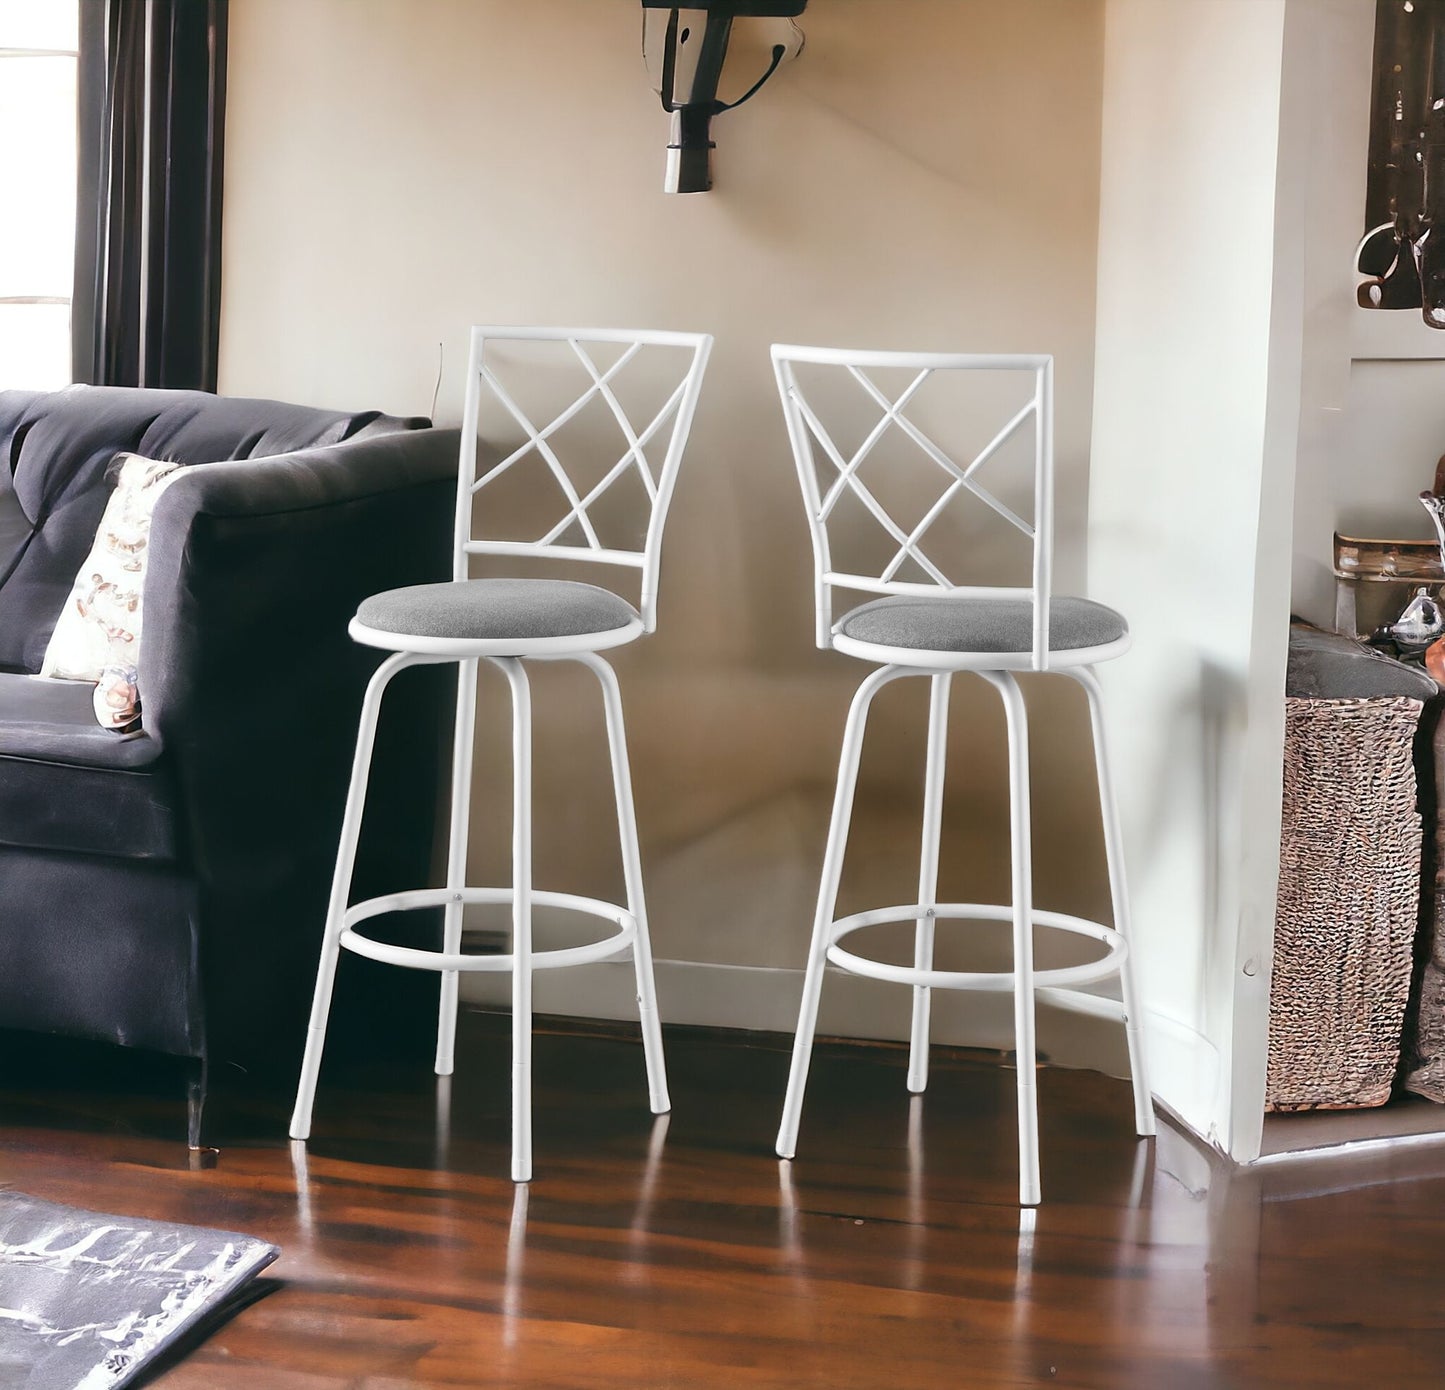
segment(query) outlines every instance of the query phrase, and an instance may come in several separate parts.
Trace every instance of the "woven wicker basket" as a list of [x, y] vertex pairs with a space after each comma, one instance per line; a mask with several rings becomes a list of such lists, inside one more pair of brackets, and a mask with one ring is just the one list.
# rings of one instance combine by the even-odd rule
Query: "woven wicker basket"
[[1399, 1059], [1403, 1019], [1411, 982], [1413, 941], [1417, 925], [1422, 835], [1412, 750], [1423, 702], [1406, 696], [1364, 699], [1287, 699], [1286, 706], [1283, 825], [1271, 995], [1266, 1104], [1271, 1111], [1379, 1106], [1389, 1098]]

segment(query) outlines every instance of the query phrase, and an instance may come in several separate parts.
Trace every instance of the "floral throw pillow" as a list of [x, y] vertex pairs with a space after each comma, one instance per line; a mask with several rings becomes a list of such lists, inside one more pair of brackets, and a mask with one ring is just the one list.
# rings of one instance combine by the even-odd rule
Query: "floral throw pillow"
[[139, 722], [140, 706], [136, 683], [142, 625], [142, 596], [151, 519], [156, 501], [179, 472], [181, 465], [120, 453], [109, 470], [116, 481], [92, 547], [78, 573], [47, 648], [40, 675], [96, 682], [95, 709], [99, 723], [118, 732], [133, 728]]

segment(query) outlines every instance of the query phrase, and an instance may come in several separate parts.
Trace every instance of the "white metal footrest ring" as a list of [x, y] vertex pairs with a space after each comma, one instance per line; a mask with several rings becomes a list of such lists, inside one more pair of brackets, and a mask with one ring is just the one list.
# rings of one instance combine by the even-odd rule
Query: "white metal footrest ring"
[[[906, 985], [965, 990], [1009, 992], [1015, 988], [1015, 972], [956, 972], [895, 965], [860, 956], [836, 944], [845, 936], [862, 928], [887, 923], [911, 923], [930, 915], [935, 919], [970, 919], [1011, 923], [1014, 909], [1005, 905], [979, 904], [910, 904], [869, 910], [835, 921], [831, 927], [827, 961], [855, 974]], [[1092, 982], [1120, 972], [1127, 953], [1127, 942], [1118, 932], [1099, 923], [1064, 914], [1035, 909], [1030, 915], [1031, 925], [1058, 929], [1090, 937], [1105, 943], [1110, 949], [1101, 959], [1071, 966], [1033, 971], [1035, 989], [1063, 989]]]
[[[356, 923], [387, 913], [442, 906], [450, 902], [507, 905], [514, 900], [511, 888], [436, 888], [401, 892], [365, 900], [347, 909], [339, 944], [357, 954], [389, 964], [435, 971], [483, 971], [508, 972], [514, 969], [513, 955], [451, 953], [399, 946], [373, 940], [352, 929]], [[529, 898], [533, 905], [586, 913], [613, 922], [618, 930], [600, 940], [568, 948], [531, 951], [528, 961], [535, 970], [587, 964], [609, 959], [630, 948], [636, 937], [636, 921], [630, 912], [615, 904], [577, 895], [533, 890]]]

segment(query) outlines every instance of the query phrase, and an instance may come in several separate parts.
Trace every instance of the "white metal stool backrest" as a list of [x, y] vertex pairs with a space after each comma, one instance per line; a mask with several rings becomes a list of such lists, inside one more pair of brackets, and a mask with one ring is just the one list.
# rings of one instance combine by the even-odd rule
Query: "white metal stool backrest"
[[[992, 355], [859, 351], [777, 344], [771, 350], [790, 440], [808, 513], [814, 556], [818, 646], [828, 648], [833, 640], [832, 601], [835, 587], [887, 595], [947, 594], [952, 597], [1029, 597], [1033, 606], [1032, 667], [1047, 670], [1052, 547], [1053, 446], [1053, 358], [1048, 355]], [[961, 371], [1030, 373], [1033, 378], [1032, 395], [967, 465], [960, 465], [905, 414], [907, 407], [933, 373]], [[956, 585], [921, 547], [926, 532], [961, 494], [967, 492], [1025, 535], [1032, 542], [1032, 584], [1028, 587]], [[909, 531], [888, 513], [858, 471], [889, 428], [896, 426], [947, 479], [943, 492]], [[850, 458], [846, 458], [798, 384], [795, 363], [834, 367], [847, 371], [883, 414]], [[851, 490], [899, 547], [877, 575], [835, 571], [830, 553], [829, 522], [844, 491]], [[1027, 422], [1032, 424], [1034, 439], [1033, 518], [1020, 516], [977, 481], [976, 474]], [[912, 369], [917, 375], [893, 400], [868, 376], [868, 369]], [[822, 491], [814, 444], [838, 473]], [[903, 581], [894, 577], [909, 559], [929, 577], [926, 582]]]
[[[701, 389], [703, 375], [713, 339], [707, 334], [599, 329], [475, 326], [472, 330], [461, 444], [455, 536], [454, 579], [466, 579], [469, 555], [541, 556], [625, 566], [641, 570], [640, 612], [647, 632], [655, 629], [657, 587], [663, 527]], [[555, 524], [535, 540], [478, 539], [472, 536], [472, 497], [533, 451], [545, 462], [569, 507]], [[521, 408], [491, 365], [486, 347], [495, 341], [565, 344], [589, 382], [574, 401], [547, 423], [538, 427]], [[579, 491], [550, 440], [596, 397], [606, 403], [620, 431], [623, 451], [614, 465], [585, 494]], [[687, 368], [659, 412], [637, 430], [613, 387], [630, 363], [647, 347], [691, 349]], [[640, 549], [603, 547], [588, 511], [606, 491], [634, 469], [647, 496], [645, 540]], [[524, 443], [478, 475], [478, 425], [484, 389], [489, 392], [527, 436]], [[625, 348], [611, 365], [601, 370], [587, 350], [589, 344], [620, 344]], [[653, 467], [646, 450], [660, 434], [666, 441], [659, 466]], [[564, 543], [559, 539], [576, 526], [586, 544]]]

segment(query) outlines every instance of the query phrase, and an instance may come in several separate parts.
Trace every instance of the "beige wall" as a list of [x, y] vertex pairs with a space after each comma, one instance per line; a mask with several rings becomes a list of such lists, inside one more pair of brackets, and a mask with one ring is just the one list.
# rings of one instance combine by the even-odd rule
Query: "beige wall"
[[[637, 0], [237, 0], [231, 10], [221, 390], [425, 414], [444, 349], [438, 420], [458, 418], [467, 325], [480, 321], [621, 323], [711, 330], [718, 341], [669, 530], [659, 635], [618, 657], [629, 713], [657, 955], [681, 961], [795, 968], [802, 963], [843, 714], [862, 667], [812, 649], [807, 538], [766, 357], [772, 339], [865, 346], [1050, 351], [1058, 356], [1059, 570], [1064, 587], [1080, 582], [1091, 403], [1103, 9], [1091, 0], [818, 0], [803, 19], [808, 48], [751, 104], [718, 120], [714, 192], [672, 199], [659, 192], [667, 125], [640, 62]], [[606, 771], [585, 687], [565, 671], [545, 671], [538, 687], [539, 873], [548, 886], [615, 889]], [[1102, 913], [1104, 894], [1080, 693], [1033, 681], [1040, 900], [1046, 906]], [[867, 760], [849, 896], [912, 892], [925, 697], [922, 685], [879, 699], [880, 742]], [[951, 752], [955, 783], [942, 891], [963, 896], [970, 867], [993, 895], [1007, 891], [1001, 721], [993, 695], [960, 682]], [[501, 689], [487, 686], [479, 764], [489, 777], [476, 827], [475, 872], [503, 872]], [[761, 988], [761, 977], [716, 973], [718, 990]], [[835, 1016], [835, 1027], [894, 1029], [901, 1013], [878, 1025]]]

